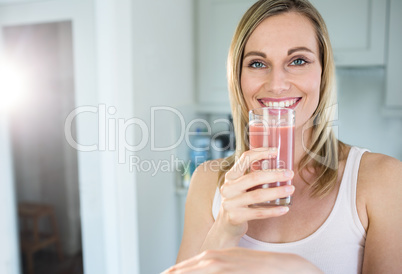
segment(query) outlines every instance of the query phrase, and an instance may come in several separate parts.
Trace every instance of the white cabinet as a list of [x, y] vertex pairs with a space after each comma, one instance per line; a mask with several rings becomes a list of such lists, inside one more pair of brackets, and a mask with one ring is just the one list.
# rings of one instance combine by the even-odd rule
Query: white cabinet
[[402, 13], [402, 1], [398, 0], [391, 0], [390, 3], [389, 30], [389, 41], [387, 50], [386, 83], [386, 90], [385, 107], [384, 112], [392, 115], [397, 114], [402, 117], [402, 65], [402, 53], [401, 49], [402, 41], [402, 17], [400, 16]]
[[[218, 112], [224, 112], [229, 110], [226, 70], [226, 60], [231, 39], [237, 24], [244, 13], [255, 1], [251, 0], [196, 0], [196, 49], [197, 65], [196, 69], [197, 83], [197, 103], [205, 109], [214, 109]], [[339, 67], [384, 65], [387, 1], [383, 0], [312, 0], [313, 3], [323, 16], [328, 27], [334, 51], [336, 64]]]
[[310, 0], [319, 11], [323, 17], [327, 25], [334, 53], [335, 62], [338, 67], [361, 66], [369, 66], [384, 65], [385, 60], [386, 22], [387, 4], [387, 0], [339, 0], [335, 1], [331, 0]]
[[223, 111], [228, 111], [228, 92], [226, 79], [226, 62], [229, 46], [237, 24], [246, 10], [257, 1], [253, 0], [198, 0], [195, 5], [197, 22], [196, 25], [196, 50], [197, 60], [196, 65], [197, 79], [198, 103], [202, 105], [221, 104], [226, 104]]

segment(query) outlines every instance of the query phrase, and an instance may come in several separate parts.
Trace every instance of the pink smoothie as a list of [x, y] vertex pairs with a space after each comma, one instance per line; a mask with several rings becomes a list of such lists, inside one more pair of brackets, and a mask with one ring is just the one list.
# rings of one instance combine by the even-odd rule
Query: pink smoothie
[[[294, 146], [294, 126], [265, 126], [261, 123], [249, 124], [249, 133], [250, 149], [262, 147], [276, 147], [278, 151], [277, 157], [256, 162], [251, 165], [251, 170], [282, 169], [289, 169], [293, 170]], [[270, 183], [269, 187], [279, 186], [292, 183], [289, 181], [282, 182]]]

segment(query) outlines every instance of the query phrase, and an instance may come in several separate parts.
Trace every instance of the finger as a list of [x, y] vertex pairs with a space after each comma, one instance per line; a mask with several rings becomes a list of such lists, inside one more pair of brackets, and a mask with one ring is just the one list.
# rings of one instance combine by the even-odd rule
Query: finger
[[240, 158], [228, 172], [226, 173], [225, 178], [228, 180], [234, 180], [238, 178], [243, 175], [247, 171], [251, 164], [252, 163], [258, 160], [266, 159], [274, 157], [276, 157], [277, 153], [277, 148], [255, 148], [257, 149], [249, 150], [247, 151], [242, 154]]
[[232, 208], [247, 207], [250, 205], [275, 200], [281, 198], [287, 197], [293, 194], [294, 190], [295, 189], [293, 185], [285, 185], [287, 186], [282, 186], [270, 188], [262, 188], [247, 192], [242, 195], [240, 195], [231, 199], [226, 199], [221, 202], [228, 203], [227, 208], [228, 210]]
[[283, 170], [261, 170], [252, 172], [247, 174], [236, 180], [229, 181], [225, 181], [221, 188], [221, 193], [222, 197], [227, 198], [232, 198], [237, 196], [251, 188], [257, 186], [264, 184], [276, 182], [283, 182], [288, 181], [292, 179], [294, 175], [293, 171], [285, 169]]
[[235, 211], [240, 209], [238, 208], [247, 208], [251, 205], [268, 201], [276, 200], [277, 199], [287, 197], [293, 194], [294, 190], [295, 189], [293, 185], [285, 185], [287, 186], [282, 186], [270, 188], [262, 188], [247, 192], [232, 198], [226, 198], [222, 200], [222, 204], [223, 208], [226, 212], [230, 212]]
[[168, 273], [181, 274], [195, 274], [216, 273], [223, 273], [220, 269], [220, 267], [218, 263], [214, 261], [206, 261], [204, 262], [199, 262], [198, 264], [190, 266], [182, 267], [173, 271]]
[[217, 262], [216, 258], [217, 252], [218, 251], [211, 250], [207, 250], [197, 255], [178, 264], [166, 270], [166, 273], [190, 273], [194, 274], [199, 273], [212, 273], [212, 271], [205, 272], [206, 269], [212, 270], [213, 268], [211, 267], [217, 267], [211, 262]]
[[242, 224], [245, 222], [252, 221], [250, 220], [264, 219], [281, 216], [285, 214], [289, 211], [289, 208], [285, 206], [274, 206], [270, 207], [247, 208], [236, 209], [238, 210], [228, 212], [227, 216], [229, 224], [236, 225]]
[[196, 265], [197, 262], [201, 259], [202, 253], [197, 255], [179, 263], [171, 267], [163, 272], [164, 273], [174, 273], [179, 270]]

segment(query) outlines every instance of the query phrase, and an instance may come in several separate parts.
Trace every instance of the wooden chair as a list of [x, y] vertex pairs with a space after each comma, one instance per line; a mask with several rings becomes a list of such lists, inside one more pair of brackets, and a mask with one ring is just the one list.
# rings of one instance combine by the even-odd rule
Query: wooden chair
[[[20, 222], [20, 243], [21, 249], [25, 256], [26, 256], [27, 268], [28, 273], [33, 274], [34, 272], [34, 261], [33, 259], [34, 253], [51, 245], [55, 246], [58, 256], [58, 260], [63, 261], [64, 257], [58, 232], [56, 219], [55, 216], [53, 206], [45, 204], [33, 203], [23, 202], [25, 203], [19, 203], [18, 211]], [[39, 231], [39, 222], [42, 218], [46, 218], [50, 221], [51, 231], [50, 233], [46, 233]]]

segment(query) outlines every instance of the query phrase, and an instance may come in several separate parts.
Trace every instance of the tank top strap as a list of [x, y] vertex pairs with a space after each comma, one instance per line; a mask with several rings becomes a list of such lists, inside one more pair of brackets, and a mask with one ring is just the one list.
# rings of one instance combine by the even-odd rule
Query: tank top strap
[[220, 209], [221, 203], [221, 198], [220, 191], [219, 187], [217, 187], [215, 193], [212, 206], [212, 214], [215, 221], [217, 217]]
[[370, 150], [366, 149], [357, 147], [352, 147], [349, 153], [343, 176], [341, 188], [343, 193], [339, 193], [338, 195], [345, 195], [347, 202], [345, 205], [351, 212], [351, 213], [355, 227], [360, 234], [364, 236], [366, 233], [358, 215], [356, 203], [358, 174], [360, 166], [361, 159], [364, 153]]

